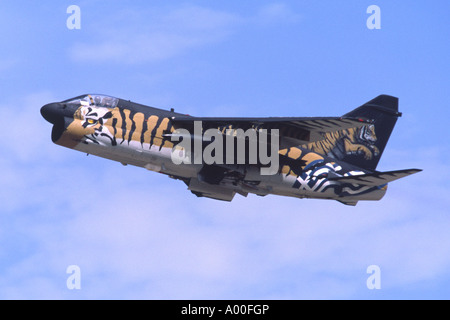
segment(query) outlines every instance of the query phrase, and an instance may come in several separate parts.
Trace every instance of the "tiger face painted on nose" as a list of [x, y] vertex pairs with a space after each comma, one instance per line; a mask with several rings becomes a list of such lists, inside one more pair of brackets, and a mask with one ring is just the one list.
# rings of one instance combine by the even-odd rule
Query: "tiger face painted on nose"
[[110, 145], [114, 146], [118, 144], [117, 143], [113, 133], [111, 131], [113, 114], [115, 110], [110, 108], [90, 106], [82, 106], [78, 111], [75, 117], [80, 117], [81, 125], [85, 132], [83, 137], [82, 142], [86, 144], [94, 143], [95, 144], [106, 145]]

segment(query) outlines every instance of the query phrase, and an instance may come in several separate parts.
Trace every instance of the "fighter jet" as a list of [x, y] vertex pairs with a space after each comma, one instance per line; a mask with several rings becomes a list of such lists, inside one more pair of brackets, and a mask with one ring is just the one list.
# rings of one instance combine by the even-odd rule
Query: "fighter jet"
[[388, 183], [422, 170], [412, 169], [382, 172], [375, 170], [397, 120], [402, 115], [398, 110], [398, 98], [387, 95], [381, 95], [342, 116], [334, 117], [263, 117], [259, 118], [217, 117], [197, 117], [147, 106], [110, 96], [97, 94], [87, 94], [59, 102], [46, 104], [41, 109], [42, 116], [53, 125], [51, 140], [58, 145], [119, 162], [125, 165], [133, 165], [164, 174], [171, 178], [183, 181], [195, 196], [227, 201], [231, 201], [236, 193], [245, 197], [250, 193], [262, 196], [271, 194], [301, 198], [332, 199], [347, 205], [356, 205], [359, 200], [380, 200], [386, 192]]

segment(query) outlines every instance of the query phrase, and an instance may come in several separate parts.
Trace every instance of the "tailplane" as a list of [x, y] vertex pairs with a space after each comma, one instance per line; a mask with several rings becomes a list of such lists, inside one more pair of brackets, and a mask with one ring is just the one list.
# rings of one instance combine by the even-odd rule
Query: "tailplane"
[[[370, 173], [351, 176], [341, 176], [336, 174], [332, 174], [328, 176], [328, 180], [333, 181], [340, 184], [344, 188], [351, 188], [350, 186], [356, 187], [356, 185], [361, 186], [365, 188], [376, 188], [373, 192], [379, 196], [372, 199], [371, 198], [359, 199], [351, 196], [335, 199], [346, 205], [355, 206], [359, 200], [380, 200], [386, 190], [388, 183], [421, 171], [421, 169], [405, 169], [403, 170], [390, 171], [382, 172], [376, 172]], [[383, 193], [379, 193], [381, 190]]]
[[382, 172], [377, 172], [366, 174], [351, 176], [337, 176], [329, 177], [328, 180], [335, 181], [341, 183], [348, 183], [361, 185], [368, 186], [381, 186], [388, 183], [415, 173], [422, 171], [421, 169], [405, 169], [403, 170], [390, 171]]

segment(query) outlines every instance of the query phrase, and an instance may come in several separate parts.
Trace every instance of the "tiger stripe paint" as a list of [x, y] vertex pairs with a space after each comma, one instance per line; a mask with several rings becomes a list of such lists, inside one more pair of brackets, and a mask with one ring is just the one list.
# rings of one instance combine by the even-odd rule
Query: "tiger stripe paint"
[[[341, 145], [343, 147], [345, 154], [364, 154], [365, 159], [372, 159], [379, 152], [377, 147], [373, 144], [377, 141], [374, 125], [367, 125], [357, 129], [353, 128], [332, 132], [328, 132], [323, 135], [325, 139], [312, 143], [301, 146], [303, 147], [317, 153], [324, 155], [334, 156], [333, 150]], [[360, 137], [364, 133], [366, 137]]]
[[[169, 118], [155, 115], [146, 116], [141, 112], [134, 112], [130, 109], [118, 108], [110, 109], [80, 106], [74, 114], [73, 120], [61, 138], [59, 144], [72, 148], [80, 142], [87, 143], [87, 140], [94, 143], [98, 141], [92, 139], [93, 134], [99, 137], [106, 137], [111, 140], [111, 145], [124, 144], [130, 145], [132, 141], [138, 142], [142, 148], [147, 144], [149, 149], [154, 145], [160, 148], [172, 148], [174, 144], [162, 135], [167, 132], [173, 132], [173, 127]], [[99, 111], [109, 110], [106, 112], [99, 112]], [[91, 138], [85, 139], [89, 136]]]
[[144, 144], [148, 144], [151, 145], [152, 139], [152, 134], [153, 130], [156, 126], [158, 119], [158, 117], [154, 115], [153, 115], [149, 117], [146, 122], [146, 129], [144, 132]]

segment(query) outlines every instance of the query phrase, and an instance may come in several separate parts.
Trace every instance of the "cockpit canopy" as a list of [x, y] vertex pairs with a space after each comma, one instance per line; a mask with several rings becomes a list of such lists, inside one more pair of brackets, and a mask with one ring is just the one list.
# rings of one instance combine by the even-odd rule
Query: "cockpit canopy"
[[88, 106], [104, 107], [113, 108], [117, 107], [119, 99], [111, 96], [95, 94], [86, 94], [88, 95], [83, 95], [63, 101], [63, 103], [67, 103], [83, 105]]

